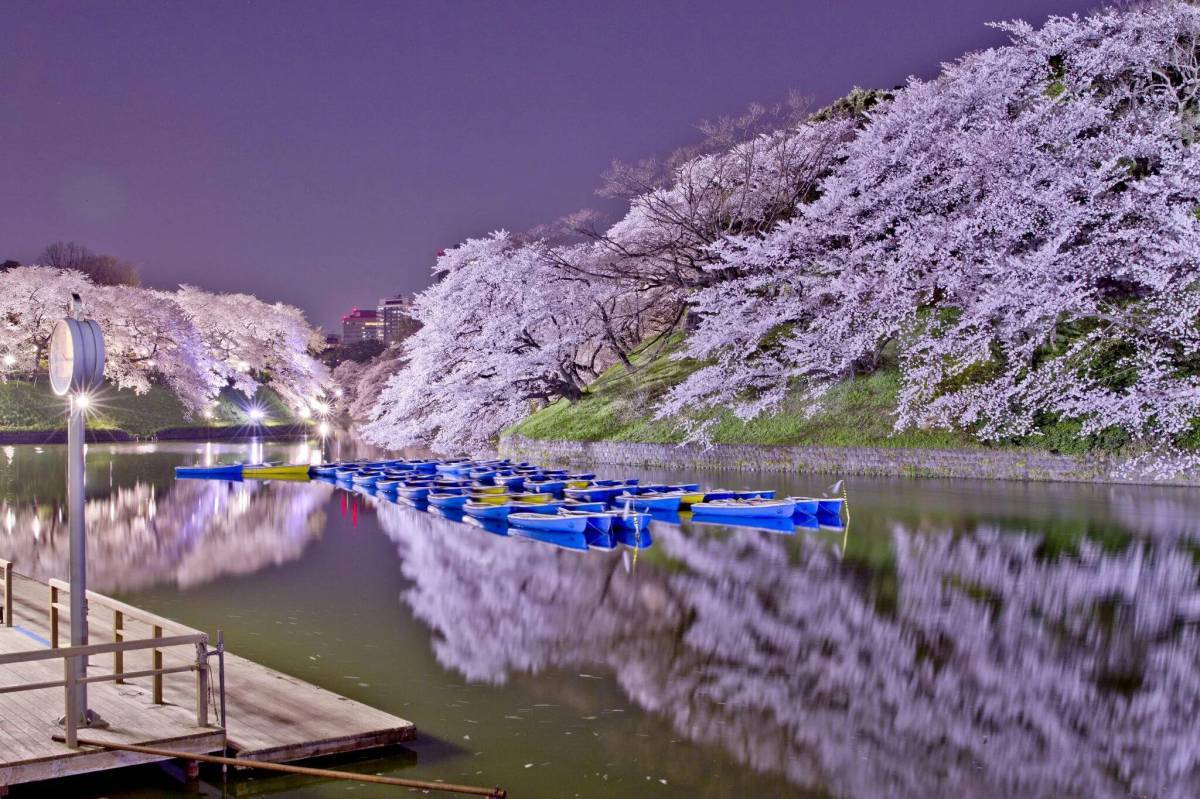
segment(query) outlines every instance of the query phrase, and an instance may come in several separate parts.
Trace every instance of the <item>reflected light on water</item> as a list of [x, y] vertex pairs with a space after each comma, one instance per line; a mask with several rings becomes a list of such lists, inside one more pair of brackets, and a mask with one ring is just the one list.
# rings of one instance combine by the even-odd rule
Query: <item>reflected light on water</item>
[[[1200, 796], [1200, 731], [1189, 712], [1200, 704], [1200, 612], [1199, 499], [1186, 491], [862, 479], [853, 490], [854, 529], [815, 518], [790, 530], [699, 523], [688, 513], [652, 521], [653, 544], [634, 566], [632, 552], [571, 552], [519, 536], [496, 535], [405, 505], [315, 482], [171, 480], [174, 463], [263, 459], [264, 444], [251, 446], [218, 443], [142, 457], [136, 479], [128, 448], [115, 490], [87, 504], [93, 585], [102, 592], [148, 590], [169, 607], [189, 606], [206, 591], [184, 594], [170, 587], [208, 587], [206, 621], [216, 624], [230, 610], [227, 577], [256, 574], [237, 585], [258, 616], [244, 628], [254, 635], [279, 635], [260, 619], [298, 612], [319, 588], [321, 609], [302, 610], [313, 658], [303, 665], [336, 687], [346, 674], [364, 675], [392, 648], [380, 681], [405, 673], [405, 687], [363, 688], [364, 698], [386, 703], [400, 695], [435, 736], [473, 736], [490, 770], [503, 758], [478, 739], [510, 740], [522, 720], [503, 728], [506, 712], [538, 702], [568, 704], [567, 719], [519, 729], [528, 747], [562, 753], [552, 760], [600, 766], [641, 781], [654, 764], [677, 769], [662, 797], [698, 796], [703, 779], [727, 780], [720, 795], [878, 797]], [[68, 566], [67, 537], [55, 529], [54, 499], [4, 499], [5, 546], [20, 565], [43, 576], [60, 576]], [[501, 712], [475, 730], [425, 695], [453, 683], [453, 700]], [[574, 747], [580, 724], [600, 726], [602, 713], [620, 705], [631, 723]], [[271, 460], [309, 460], [322, 454], [313, 442], [266, 445]], [[790, 475], [744, 479], [799, 495], [817, 483]], [[17, 458], [61, 479], [58, 464], [18, 448]], [[551, 796], [579, 775], [560, 773], [542, 784]], [[672, 473], [672, 481], [724, 482], [730, 478]], [[322, 642], [340, 663], [323, 672]], [[763, 774], [779, 781], [762, 790]]]

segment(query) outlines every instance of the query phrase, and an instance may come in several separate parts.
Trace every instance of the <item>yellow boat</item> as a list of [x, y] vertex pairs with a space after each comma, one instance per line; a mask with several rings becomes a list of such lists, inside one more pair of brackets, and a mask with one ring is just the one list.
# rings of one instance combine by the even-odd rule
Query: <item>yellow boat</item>
[[290, 464], [288, 465], [277, 465], [247, 466], [243, 467], [242, 474], [244, 478], [271, 479], [288, 479], [295, 480], [308, 479], [310, 464]]
[[684, 493], [680, 499], [680, 505], [691, 505], [697, 503], [703, 502], [706, 493], [702, 491], [700, 492], [692, 492]]
[[566, 488], [577, 489], [587, 489], [591, 484], [591, 482], [587, 480], [568, 480], [566, 483]]
[[542, 504], [549, 502], [553, 499], [553, 495], [548, 493], [517, 493], [506, 496], [508, 499], [520, 502]]
[[503, 485], [493, 486], [475, 484], [471, 488], [471, 493], [476, 494], [503, 494], [507, 493], [507, 487]]
[[507, 493], [471, 493], [468, 498], [474, 502], [499, 505], [507, 504], [511, 498]]

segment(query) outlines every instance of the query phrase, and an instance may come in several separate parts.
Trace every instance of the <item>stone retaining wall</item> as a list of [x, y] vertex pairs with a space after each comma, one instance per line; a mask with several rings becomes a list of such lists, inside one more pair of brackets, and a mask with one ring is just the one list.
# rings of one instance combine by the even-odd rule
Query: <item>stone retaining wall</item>
[[1118, 472], [1116, 460], [1101, 456], [1079, 457], [1027, 450], [957, 449], [912, 449], [872, 447], [721, 445], [705, 448], [694, 445], [649, 444], [605, 441], [591, 442], [536, 440], [518, 436], [502, 437], [498, 448], [501, 455], [539, 462], [571, 463], [710, 470], [778, 471], [827, 474], [1116, 483], [1150, 483], [1160, 485], [1200, 485], [1200, 480], [1155, 480], [1131, 478]]

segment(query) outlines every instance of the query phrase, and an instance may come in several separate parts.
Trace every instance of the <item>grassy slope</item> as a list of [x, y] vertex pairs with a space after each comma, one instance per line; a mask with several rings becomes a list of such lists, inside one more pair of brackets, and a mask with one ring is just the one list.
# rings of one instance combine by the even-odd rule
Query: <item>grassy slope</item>
[[[788, 400], [780, 411], [743, 422], [727, 411], [715, 412], [718, 420], [712, 431], [713, 443], [784, 444], [804, 443], [837, 446], [942, 447], [962, 448], [980, 446], [965, 434], [948, 431], [917, 430], [893, 433], [895, 399], [898, 389], [898, 374], [887, 371], [852, 380], [834, 388], [825, 398], [819, 411], [809, 418], [799, 400]], [[634, 363], [643, 367], [629, 375], [621, 364], [611, 368], [590, 386], [584, 398], [574, 403], [562, 400], [534, 413], [504, 432], [533, 438], [588, 441], [607, 440], [637, 442], [674, 443], [686, 437], [679, 419], [653, 420], [653, 406], [665, 392], [699, 367], [698, 362], [663, 357], [645, 366], [635, 356]], [[714, 412], [692, 414], [691, 419], [708, 419]]]
[[[139, 396], [130, 391], [119, 391], [110, 388], [97, 398], [89, 426], [100, 429], [120, 429], [136, 435], [145, 436], [169, 427], [242, 425], [246, 423], [244, 408], [246, 401], [239, 392], [224, 392], [217, 403], [213, 420], [188, 418], [182, 405], [172, 392], [156, 385], [146, 394]], [[17, 380], [0, 383], [0, 431], [46, 431], [66, 428], [65, 400], [53, 394], [47, 381], [33, 383]], [[295, 423], [294, 419], [275, 393], [267, 388], [260, 388], [255, 401], [264, 408], [271, 423]]]

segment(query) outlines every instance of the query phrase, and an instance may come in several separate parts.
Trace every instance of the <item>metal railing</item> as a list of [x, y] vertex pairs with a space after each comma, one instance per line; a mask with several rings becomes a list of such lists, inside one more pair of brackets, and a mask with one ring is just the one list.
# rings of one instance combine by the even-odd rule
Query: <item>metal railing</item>
[[[69, 611], [69, 605], [59, 600], [71, 591], [68, 583], [53, 578], [49, 582], [50, 649], [0, 655], [0, 666], [5, 665], [63, 659], [64, 679], [0, 686], [0, 694], [41, 689], [64, 688], [65, 701], [64, 722], [67, 746], [78, 747], [77, 728], [86, 709], [77, 707], [77, 685], [109, 681], [120, 684], [130, 679], [151, 677], [152, 703], [163, 704], [163, 676], [171, 674], [195, 672], [196, 706], [196, 726], [208, 727], [208, 696], [209, 690], [208, 635], [204, 633], [95, 592], [87, 591], [89, 628], [104, 628], [112, 633], [113, 642], [64, 647], [59, 646], [60, 613]], [[113, 654], [112, 672], [88, 676], [79, 662], [91, 656]], [[4, 576], [4, 624], [11, 626], [12, 578], [11, 562], [0, 561]], [[194, 647], [195, 657], [182, 665], [164, 666], [163, 650], [174, 647]], [[151, 668], [125, 671], [124, 653], [147, 650], [151, 653]], [[131, 622], [149, 627], [150, 638], [127, 639]], [[93, 608], [99, 606], [112, 613], [112, 625], [94, 619]]]
[[0, 619], [2, 619], [4, 626], [13, 627], [12, 608], [12, 590], [13, 566], [11, 562], [0, 558], [0, 572], [2, 572], [3, 598], [3, 604], [0, 608]]

